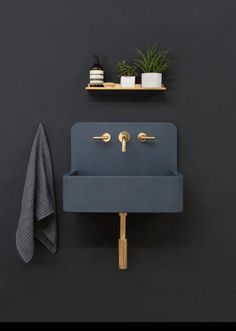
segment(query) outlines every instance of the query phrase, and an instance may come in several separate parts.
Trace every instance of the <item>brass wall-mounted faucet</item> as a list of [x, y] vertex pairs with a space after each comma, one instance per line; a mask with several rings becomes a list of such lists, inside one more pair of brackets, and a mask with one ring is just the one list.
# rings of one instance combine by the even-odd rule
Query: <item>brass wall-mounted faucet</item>
[[119, 133], [118, 138], [122, 145], [122, 152], [126, 152], [126, 146], [127, 144], [130, 140], [130, 134], [127, 132], [125, 131], [123, 131]]
[[[118, 138], [122, 145], [122, 152], [126, 152], [126, 146], [130, 139], [131, 138], [129, 133], [125, 131], [121, 131], [118, 136]], [[149, 135], [143, 132], [140, 132], [137, 137], [138, 141], [142, 143], [147, 141], [150, 140], [154, 140], [157, 138], [154, 136], [147, 136]], [[93, 139], [96, 140], [100, 140], [106, 143], [108, 143], [111, 139], [111, 134], [107, 132], [106, 132], [99, 136], [94, 136]]]

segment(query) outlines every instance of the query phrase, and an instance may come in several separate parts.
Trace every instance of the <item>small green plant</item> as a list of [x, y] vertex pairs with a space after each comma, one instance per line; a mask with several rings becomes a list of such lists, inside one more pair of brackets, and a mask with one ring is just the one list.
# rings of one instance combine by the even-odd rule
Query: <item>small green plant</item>
[[125, 62], [127, 61], [123, 60], [119, 62], [118, 61], [117, 67], [118, 71], [118, 75], [119, 77], [124, 76], [135, 76], [137, 75], [136, 68], [134, 66], [127, 63]]
[[159, 50], [155, 44], [153, 46], [149, 46], [147, 47], [145, 52], [143, 52], [139, 49], [135, 48], [136, 57], [135, 62], [135, 66], [141, 70], [141, 72], [146, 73], [162, 73], [168, 69], [172, 63], [168, 58], [168, 57], [170, 50]]

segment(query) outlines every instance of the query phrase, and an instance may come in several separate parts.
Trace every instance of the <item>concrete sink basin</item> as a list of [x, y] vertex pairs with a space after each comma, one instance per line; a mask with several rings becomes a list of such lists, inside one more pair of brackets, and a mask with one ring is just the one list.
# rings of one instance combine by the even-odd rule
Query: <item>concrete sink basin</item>
[[177, 170], [177, 128], [171, 123], [143, 123], [135, 122], [129, 123], [125, 122], [99, 123], [84, 122], [75, 124], [72, 128], [71, 135], [71, 170], [63, 178], [63, 197], [64, 211], [72, 212], [101, 213], [120, 213], [119, 265], [120, 269], [127, 269], [127, 264], [126, 213], [172, 213], [181, 212], [183, 208], [183, 177]]
[[182, 201], [183, 183], [182, 175], [174, 171], [170, 171], [166, 175], [160, 176], [81, 176], [79, 171], [75, 171], [64, 176], [64, 210], [72, 212], [82, 212], [109, 213], [122, 211], [136, 213], [153, 213], [176, 212], [181, 212], [183, 203]]

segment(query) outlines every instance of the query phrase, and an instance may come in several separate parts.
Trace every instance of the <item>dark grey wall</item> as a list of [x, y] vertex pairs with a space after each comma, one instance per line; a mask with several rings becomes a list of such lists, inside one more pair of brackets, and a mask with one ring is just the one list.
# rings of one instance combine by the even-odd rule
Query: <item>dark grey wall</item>
[[[236, 57], [235, 30], [235, 1], [208, 0], [200, 1], [178, 0], [114, 1], [40, 0], [1, 0], [0, 5], [0, 34], [1, 38], [0, 65], [0, 149], [1, 153], [0, 172], [0, 320], [23, 321], [206, 321], [235, 320], [236, 290], [236, 199], [236, 156], [234, 144], [236, 139], [235, 61]], [[183, 214], [169, 215], [128, 215], [129, 267], [127, 272], [118, 271], [117, 264], [118, 215], [79, 215], [62, 212], [62, 175], [70, 168], [70, 128], [76, 121], [170, 121], [176, 123], [179, 134], [179, 168], [185, 179], [185, 201]], [[32, 141], [39, 122], [43, 122], [47, 131], [52, 151], [55, 171], [59, 220], [59, 253], [54, 256], [38, 244], [32, 264], [26, 265], [20, 260], [15, 247], [15, 232], [18, 220], [25, 174]], [[132, 57], [132, 47], [142, 47], [155, 41], [163, 48], [171, 47], [175, 65], [165, 80], [169, 90], [165, 93], [104, 93], [90, 94], [82, 89], [87, 82], [92, 53], [101, 54], [108, 81], [116, 79], [115, 66], [118, 59]]]

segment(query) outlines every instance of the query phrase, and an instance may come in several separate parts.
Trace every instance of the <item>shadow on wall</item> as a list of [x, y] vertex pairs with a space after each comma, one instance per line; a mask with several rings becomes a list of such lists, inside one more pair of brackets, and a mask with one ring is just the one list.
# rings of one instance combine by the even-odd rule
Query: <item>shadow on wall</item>
[[158, 100], [159, 103], [167, 103], [168, 101], [168, 97], [167, 93], [164, 92], [166, 91], [88, 91], [88, 98], [89, 102], [101, 102], [120, 103], [135, 102], [140, 103], [150, 101], [154, 101]]
[[[157, 249], [162, 247], [175, 248], [188, 247], [194, 245], [194, 237], [202, 237], [203, 233], [207, 233], [207, 229], [204, 230], [204, 224], [207, 226], [204, 216], [201, 212], [204, 208], [204, 202], [196, 198], [192, 189], [185, 184], [184, 187], [184, 212], [175, 214], [167, 213], [145, 213], [128, 213], [127, 218], [127, 236], [129, 248], [142, 249]], [[69, 234], [71, 244], [75, 249], [96, 247], [99, 248], [117, 248], [117, 244], [119, 236], [119, 215], [116, 213], [64, 213], [64, 217], [66, 218], [66, 222], [73, 222], [73, 233]], [[201, 222], [201, 231], [196, 233], [197, 225]], [[197, 201], [196, 206], [192, 201]], [[203, 242], [206, 238], [201, 239]], [[193, 214], [195, 215], [193, 219]]]
[[[127, 238], [129, 243], [129, 247], [150, 249], [165, 246], [172, 247], [181, 245], [182, 246], [192, 240], [186, 232], [191, 232], [186, 230], [187, 217], [183, 222], [183, 214], [133, 214], [129, 213], [127, 217]], [[102, 248], [107, 247], [117, 247], [117, 243], [119, 236], [119, 218], [118, 214], [93, 214], [75, 214], [65, 216], [71, 218], [68, 222], [73, 222], [73, 234], [71, 239], [71, 243], [75, 248], [79, 249], [83, 247], [98, 247]]]

